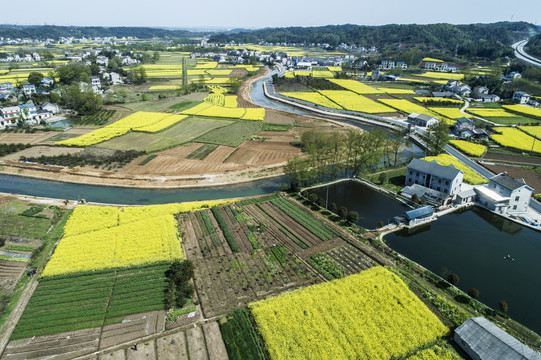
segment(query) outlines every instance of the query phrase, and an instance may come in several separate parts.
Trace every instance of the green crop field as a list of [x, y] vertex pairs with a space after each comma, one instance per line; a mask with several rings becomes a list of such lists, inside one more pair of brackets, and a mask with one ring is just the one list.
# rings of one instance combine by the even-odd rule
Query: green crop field
[[261, 131], [263, 125], [261, 122], [247, 121], [238, 121], [230, 125], [217, 129], [211, 131], [195, 140], [199, 142], [230, 146], [238, 146], [246, 140], [250, 139], [251, 136]]
[[[34, 239], [42, 239], [47, 233], [52, 223], [51, 219], [42, 217], [26, 216], [21, 215], [26, 208], [25, 204], [13, 201], [6, 205], [3, 209], [0, 209], [0, 235], [16, 235], [22, 237]], [[51, 209], [47, 212], [54, 212], [54, 209]]]
[[109, 270], [96, 273], [85, 273], [41, 279], [39, 284], [14, 331], [11, 339], [17, 339], [100, 326], [120, 322], [124, 319], [125, 315], [155, 310], [164, 310], [164, 292], [167, 284], [165, 273], [170, 264], [154, 264], [121, 270]]
[[218, 147], [218, 145], [212, 144], [204, 144], [198, 148], [194, 151], [185, 157], [188, 159], [193, 159], [202, 160], [205, 158]]
[[127, 134], [104, 142], [97, 145], [97, 147], [119, 150], [134, 150], [150, 152], [158, 151], [176, 146], [193, 140], [215, 129], [229, 125], [233, 122], [228, 120], [189, 118], [162, 132], [152, 134], [135, 132], [131, 132]]

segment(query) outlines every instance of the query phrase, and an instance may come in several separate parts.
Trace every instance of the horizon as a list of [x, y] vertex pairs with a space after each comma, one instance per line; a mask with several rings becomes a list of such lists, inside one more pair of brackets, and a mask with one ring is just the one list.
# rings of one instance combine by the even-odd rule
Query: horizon
[[541, 21], [541, 3], [537, 0], [525, 0], [520, 7], [509, 9], [502, 0], [488, 8], [484, 3], [475, 3], [465, 0], [456, 0], [451, 8], [444, 10], [428, 7], [415, 7], [398, 0], [388, 0], [384, 9], [369, 7], [353, 0], [343, 0], [330, 6], [321, 0], [316, 0], [308, 6], [302, 3], [279, 5], [267, 8], [260, 8], [256, 5], [250, 6], [239, 0], [231, 0], [227, 3], [216, 0], [207, 0], [204, 5], [192, 2], [182, 3], [172, 0], [162, 0], [154, 7], [140, 0], [111, 2], [104, 0], [95, 0], [83, 12], [79, 3], [62, 0], [49, 0], [46, 4], [37, 0], [28, 0], [26, 8], [35, 9], [40, 11], [21, 11], [20, 6], [11, 2], [2, 5], [3, 10], [0, 16], [0, 24], [24, 26], [38, 26], [42, 25], [65, 26], [132, 27], [171, 28], [186, 29], [184, 28], [254, 29], [288, 27], [313, 27], [329, 25], [348, 24], [364, 26], [381, 26], [395, 24], [431, 24], [444, 23], [458, 25], [507, 21], [519, 22], [524, 21], [538, 26]]

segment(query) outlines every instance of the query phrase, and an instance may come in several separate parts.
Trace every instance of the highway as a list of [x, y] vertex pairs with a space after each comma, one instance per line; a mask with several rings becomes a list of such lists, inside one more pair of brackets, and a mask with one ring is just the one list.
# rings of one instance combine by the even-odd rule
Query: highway
[[514, 49], [516, 57], [532, 65], [541, 67], [541, 60], [538, 59], [532, 56], [527, 54], [524, 50], [524, 46], [528, 43], [528, 40], [522, 40], [513, 44], [512, 47]]

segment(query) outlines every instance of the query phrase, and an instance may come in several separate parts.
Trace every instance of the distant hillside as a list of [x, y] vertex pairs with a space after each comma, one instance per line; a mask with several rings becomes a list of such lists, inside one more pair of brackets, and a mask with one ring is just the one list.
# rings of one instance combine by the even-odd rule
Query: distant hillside
[[526, 45], [525, 49], [527, 53], [538, 58], [541, 58], [541, 34], [530, 38], [527, 45]]
[[442, 24], [416, 25], [417, 24], [404, 25], [365, 26], [355, 25], [333, 25], [317, 27], [303, 27], [269, 28], [247, 32], [242, 32], [234, 34], [214, 34], [209, 41], [225, 43], [232, 40], [243, 43], [255, 43], [262, 41], [277, 43], [285, 42], [292, 43], [327, 43], [334, 47], [340, 43], [353, 44], [361, 46], [375, 46], [381, 50], [389, 46], [401, 44], [406, 46], [423, 45], [430, 49], [433, 48], [454, 51], [457, 43], [461, 46], [467, 47], [471, 44], [477, 44], [483, 42], [499, 43], [503, 45], [509, 45], [517, 39], [526, 38], [530, 29], [538, 30], [534, 25], [524, 22], [497, 22], [499, 23], [462, 25]]
[[148, 39], [156, 37], [161, 38], [183, 38], [200, 36], [202, 34], [186, 30], [169, 30], [156, 28], [142, 27], [86, 27], [64, 26], [54, 26], [50, 25], [36, 26], [0, 25], [0, 37], [9, 38], [23, 38], [46, 39], [48, 38], [57, 39], [61, 37], [109, 37], [114, 36], [119, 37], [136, 37], [140, 39]]

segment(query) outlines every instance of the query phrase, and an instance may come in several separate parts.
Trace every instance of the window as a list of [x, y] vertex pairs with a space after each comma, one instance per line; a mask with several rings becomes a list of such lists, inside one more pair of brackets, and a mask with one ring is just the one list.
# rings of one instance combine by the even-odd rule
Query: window
[[516, 203], [517, 201], [518, 203], [520, 196], [516, 196], [515, 199]]
[[442, 180], [440, 179], [438, 179], [438, 183], [441, 184]]
[[516, 210], [517, 209], [517, 205], [514, 205], [513, 208], [513, 210]]
[[445, 182], [446, 185], [449, 185], [449, 181], [447, 179]]
[[437, 188], [437, 191], [441, 191], [439, 185]]
[[418, 180], [415, 180], [415, 184], [418, 184]]
[[416, 177], [419, 177], [419, 172], [416, 172]]

